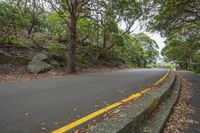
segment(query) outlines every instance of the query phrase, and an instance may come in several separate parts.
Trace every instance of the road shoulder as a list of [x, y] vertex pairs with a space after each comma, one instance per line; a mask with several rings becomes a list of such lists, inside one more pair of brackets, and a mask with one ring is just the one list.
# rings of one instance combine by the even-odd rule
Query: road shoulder
[[[191, 116], [191, 119], [195, 121], [190, 122], [188, 129], [187, 129], [183, 132], [188, 133], [199, 133], [200, 131], [200, 102], [199, 104], [200, 100], [200, 76], [194, 73], [188, 72], [180, 72], [180, 75], [188, 81], [191, 87], [192, 91], [192, 97], [189, 99], [188, 104], [191, 105], [194, 110], [194, 112]], [[198, 125], [197, 123], [198, 121]]]
[[175, 107], [174, 106], [174, 110], [169, 119], [167, 123], [165, 128], [164, 133], [176, 133], [180, 132], [189, 133], [199, 133], [200, 131], [200, 103], [199, 105], [200, 97], [200, 77], [196, 74], [191, 72], [181, 71], [182, 72], [178, 72], [182, 80], [181, 82], [182, 82], [181, 90], [179, 99]]

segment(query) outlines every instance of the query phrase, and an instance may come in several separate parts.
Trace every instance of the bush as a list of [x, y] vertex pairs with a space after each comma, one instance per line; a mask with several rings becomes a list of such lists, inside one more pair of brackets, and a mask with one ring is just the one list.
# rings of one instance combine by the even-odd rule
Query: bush
[[33, 43], [37, 45], [41, 45], [41, 44], [45, 43], [45, 37], [41, 35], [35, 35], [33, 38]]
[[76, 53], [76, 58], [77, 64], [85, 66], [95, 66], [97, 63], [97, 59], [95, 57], [95, 53], [96, 51], [94, 46], [90, 45], [87, 45], [83, 47], [78, 47]]
[[59, 43], [56, 41], [55, 41], [49, 45], [48, 48], [47, 48], [50, 53], [56, 56], [63, 58], [65, 58], [66, 49], [64, 45], [60, 43]]
[[193, 72], [198, 73], [200, 73], [200, 66], [195, 66], [197, 67], [193, 68]]
[[21, 47], [28, 48], [29, 46], [26, 39], [24, 38], [18, 38], [14, 36], [9, 36], [11, 37], [3, 38], [5, 37], [0, 37], [0, 43], [4, 44], [8, 44], [15, 45]]

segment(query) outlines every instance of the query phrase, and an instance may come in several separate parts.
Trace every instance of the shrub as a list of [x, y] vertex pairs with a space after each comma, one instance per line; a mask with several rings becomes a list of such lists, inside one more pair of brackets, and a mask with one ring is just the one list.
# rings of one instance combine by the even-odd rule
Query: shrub
[[50, 53], [56, 56], [64, 58], [65, 57], [66, 49], [64, 45], [60, 43], [59, 43], [56, 41], [55, 41], [49, 45], [48, 48], [47, 48]]
[[27, 39], [23, 38], [19, 38], [14, 36], [9, 36], [11, 37], [3, 38], [5, 37], [0, 37], [0, 43], [5, 44], [9, 44], [21, 47], [28, 48], [29, 46], [27, 42]]
[[198, 66], [194, 67], [192, 71], [198, 73], [200, 73], [200, 65], [196, 65]]
[[41, 44], [45, 43], [45, 37], [41, 35], [35, 35], [33, 38], [33, 43], [37, 45], [41, 45]]

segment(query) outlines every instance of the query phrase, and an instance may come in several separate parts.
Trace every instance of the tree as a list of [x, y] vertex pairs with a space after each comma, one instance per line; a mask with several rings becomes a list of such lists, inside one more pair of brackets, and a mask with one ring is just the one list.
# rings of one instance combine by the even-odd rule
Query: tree
[[158, 48], [158, 46], [156, 42], [147, 35], [143, 33], [140, 33], [133, 36], [128, 35], [130, 34], [124, 34], [124, 43], [125, 43], [123, 47], [122, 46], [122, 51], [121, 51], [119, 56], [123, 58], [126, 62], [128, 64], [134, 64], [134, 66], [139, 67], [145, 67], [148, 65], [146, 64], [156, 63], [156, 61], [159, 55]]
[[[46, 0], [51, 6], [54, 11], [56, 11], [59, 15], [65, 22], [68, 27], [70, 34], [70, 43], [68, 49], [68, 64], [67, 71], [71, 73], [71, 72], [75, 72], [75, 60], [77, 41], [78, 37], [77, 36], [77, 21], [82, 18], [87, 17], [91, 19], [97, 19], [97, 26], [100, 27], [99, 24], [103, 28], [102, 33], [103, 40], [102, 44], [104, 50], [106, 50], [110, 49], [115, 45], [114, 43], [116, 39], [120, 38], [120, 35], [118, 35], [118, 22], [120, 21], [127, 22], [128, 27], [126, 31], [127, 32], [130, 30], [134, 23], [137, 19], [139, 12], [141, 15], [141, 6], [138, 1], [137, 3], [135, 0], [127, 1], [121, 0], [117, 1], [111, 0], [112, 1], [104, 0], [99, 0], [101, 1], [95, 0], [57, 0], [59, 1], [51, 0]], [[99, 43], [99, 36], [97, 36], [97, 43]], [[97, 57], [98, 59], [100, 54], [98, 54]], [[98, 33], [96, 34], [99, 34], [99, 30]]]
[[146, 67], [146, 65], [152, 63], [156, 63], [156, 61], [159, 55], [159, 53], [157, 49], [159, 48], [158, 45], [155, 40], [152, 39], [147, 35], [143, 33], [138, 33], [140, 34], [136, 34], [134, 38], [135, 38], [135, 41], [134, 42], [142, 47], [144, 52], [143, 55], [143, 61], [144, 61], [143, 65], [144, 63], [143, 67]]
[[159, 11], [155, 14], [154, 12], [154, 16], [151, 22], [150, 23], [152, 28], [159, 31], [164, 35], [166, 35], [175, 29], [180, 28], [181, 28], [181, 25], [185, 23], [194, 23], [200, 19], [200, 15], [199, 13], [200, 11], [199, 0], [170, 0], [160, 1], [154, 0], [154, 2], [157, 6], [157, 11]]
[[[23, 39], [28, 42], [29, 46], [34, 49], [43, 50], [47, 52], [54, 58], [55, 56], [60, 54], [56, 52], [62, 51], [62, 67], [65, 59], [68, 63], [67, 70], [70, 73], [75, 72], [76, 65], [79, 66], [83, 62], [85, 66], [95, 64], [110, 64], [107, 62], [112, 62], [116, 66], [120, 63], [136, 64], [135, 66], [144, 66], [151, 62], [155, 62], [157, 52], [155, 51], [154, 42], [144, 34], [133, 36], [132, 33], [132, 27], [137, 20], [148, 14], [153, 7], [150, 0], [140, 0], [142, 1], [133, 0], [79, 0], [5, 0], [6, 2], [0, 2], [1, 9], [0, 10], [0, 22], [2, 31], [2, 35], [0, 39], [6, 35], [8, 30], [9, 39], [11, 37], [16, 39], [13, 41], [8, 41], [15, 44], [18, 41]], [[122, 30], [120, 24], [125, 24]], [[67, 58], [63, 57], [66, 56], [65, 50], [67, 54]], [[9, 21], [6, 24], [4, 20]]]
[[27, 33], [30, 38], [32, 32], [34, 31], [32, 30], [36, 30], [36, 26], [40, 27], [41, 25], [42, 27], [42, 23], [43, 19], [42, 21], [43, 13], [45, 12], [44, 1], [42, 0], [13, 0], [15, 1], [10, 1], [10, 3], [14, 6], [16, 6], [19, 11], [19, 14], [20, 12], [22, 18], [27, 19], [28, 19], [28, 24], [26, 24], [27, 28]]
[[[166, 43], [167, 43], [165, 48], [164, 48], [162, 52], [165, 57], [170, 61], [174, 61], [182, 67], [180, 68], [191, 70], [192, 68], [192, 62], [194, 57], [198, 52], [199, 54], [200, 46], [199, 39], [199, 35], [193, 34], [194, 32], [191, 26], [193, 25], [187, 25], [189, 26], [188, 28], [186, 24], [181, 30], [175, 30], [169, 34]], [[196, 28], [195, 30], [197, 30]]]
[[199, 32], [200, 30], [200, 1], [198, 0], [168, 0], [164, 1], [155, 1], [159, 8], [156, 10], [158, 11], [154, 16], [151, 22], [150, 23], [150, 27], [154, 30], [160, 31], [164, 37], [165, 35], [167, 39], [166, 42], [166, 46], [163, 50], [162, 52], [165, 58], [170, 61], [174, 61], [179, 64], [182, 68], [190, 70], [192, 69], [192, 64], [195, 64], [194, 59], [195, 55], [198, 55], [200, 48], [200, 40], [199, 42], [200, 36]]
[[56, 11], [59, 15], [65, 22], [66, 26], [67, 25], [70, 32], [70, 43], [68, 49], [68, 61], [67, 72], [69, 73], [73, 73], [76, 71], [75, 66], [75, 57], [77, 42], [77, 23], [78, 19], [82, 18], [83, 16], [83, 10], [86, 8], [84, 8], [89, 1], [90, 0], [46, 0], [52, 7], [54, 11]]
[[14, 6], [13, 5], [6, 2], [0, 2], [0, 41], [3, 45], [5, 43], [9, 43], [13, 44], [17, 42], [16, 41], [19, 35], [19, 31], [23, 30], [26, 27], [28, 19], [22, 17], [19, 10]]

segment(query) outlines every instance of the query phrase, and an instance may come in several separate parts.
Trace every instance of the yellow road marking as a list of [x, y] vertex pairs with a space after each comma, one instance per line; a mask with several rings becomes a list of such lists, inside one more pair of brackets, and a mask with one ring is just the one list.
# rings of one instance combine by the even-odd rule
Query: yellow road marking
[[156, 86], [160, 84], [166, 77], [168, 77], [170, 71], [168, 69], [168, 72], [160, 79], [155, 83], [153, 84]]
[[[118, 102], [112, 104], [106, 107], [99, 110], [77, 120], [69, 124], [54, 131], [51, 132], [53, 133], [63, 133], [68, 131], [79, 125], [84, 123], [85, 122], [94, 118], [104, 113], [121, 105], [124, 103], [128, 102], [132, 100], [134, 100], [142, 96], [152, 90], [152, 88], [146, 88], [146, 89], [142, 91], [139, 93], [132, 94], [132, 95], [127, 98], [124, 99]], [[168, 72], [160, 79], [155, 83], [153, 84], [156, 86], [160, 84], [164, 79], [166, 79], [169, 74], [169, 69]]]

